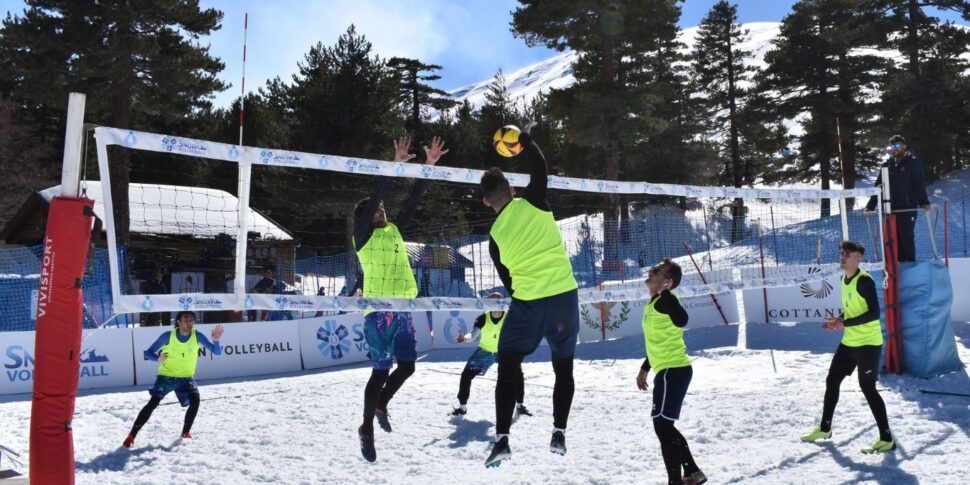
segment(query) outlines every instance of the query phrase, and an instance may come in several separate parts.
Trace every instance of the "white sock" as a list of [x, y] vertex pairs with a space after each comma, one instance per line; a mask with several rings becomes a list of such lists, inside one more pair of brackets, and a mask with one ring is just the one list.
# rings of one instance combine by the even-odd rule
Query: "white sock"
[[459, 409], [463, 410], [461, 411], [465, 411], [467, 410], [467, 406], [464, 404], [459, 404]]
[[563, 432], [561, 433], [565, 434], [566, 429], [562, 428], [554, 428], [554, 434], [556, 431]]
[[501, 440], [504, 437], [508, 438], [509, 436], [509, 434], [497, 434], [495, 438], [496, 443], [497, 442]]

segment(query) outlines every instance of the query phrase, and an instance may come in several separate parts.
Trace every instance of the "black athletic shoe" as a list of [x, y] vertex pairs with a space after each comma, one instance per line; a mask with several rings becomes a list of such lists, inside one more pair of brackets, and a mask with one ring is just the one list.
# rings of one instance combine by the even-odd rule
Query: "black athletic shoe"
[[459, 417], [463, 416], [467, 414], [466, 410], [459, 407], [455, 408], [454, 408], [450, 415]]
[[550, 444], [550, 452], [561, 455], [565, 455], [566, 453], [565, 437], [563, 432], [558, 430], [553, 432]]
[[381, 429], [386, 432], [392, 432], [392, 428], [389, 419], [389, 415], [385, 409], [381, 409], [377, 408], [379, 409], [375, 409], [375, 416]]
[[362, 456], [369, 462], [375, 462], [377, 457], [376, 452], [374, 438], [373, 434], [366, 434], [363, 429], [363, 425], [361, 425], [358, 430], [358, 434]]
[[508, 441], [508, 437], [504, 436], [494, 444], [489, 456], [485, 462], [485, 466], [488, 468], [498, 467], [503, 461], [511, 458], [511, 453]]
[[516, 408], [516, 414], [520, 415], [533, 416], [533, 414], [524, 404], [520, 403], [519, 403]]

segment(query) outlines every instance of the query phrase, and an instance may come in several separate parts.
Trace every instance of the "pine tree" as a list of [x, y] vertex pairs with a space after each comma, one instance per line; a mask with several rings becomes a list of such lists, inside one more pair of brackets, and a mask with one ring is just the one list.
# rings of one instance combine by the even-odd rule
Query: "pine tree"
[[[561, 51], [570, 48], [579, 54], [573, 68], [576, 83], [565, 89], [550, 93], [551, 112], [561, 123], [570, 143], [587, 150], [592, 159], [604, 160], [607, 180], [621, 179], [621, 160], [645, 161], [640, 144], [645, 139], [656, 138], [672, 125], [670, 111], [680, 109], [677, 81], [671, 82], [669, 70], [674, 66], [667, 60], [674, 55], [680, 9], [675, 0], [645, 2], [634, 0], [619, 0], [602, 4], [579, 0], [563, 0], [552, 4], [535, 0], [520, 0], [521, 6], [513, 12], [513, 32], [525, 39], [529, 46], [541, 45]], [[620, 217], [620, 198], [611, 194], [604, 208], [606, 219], [604, 241], [609, 270], [617, 270]], [[678, 148], [657, 143], [652, 148]], [[661, 161], [661, 155], [649, 152], [648, 156]]]
[[[692, 65], [695, 81], [703, 90], [704, 96], [699, 99], [700, 107], [704, 115], [706, 135], [714, 139], [720, 147], [721, 158], [726, 160], [723, 173], [726, 181], [735, 187], [742, 187], [747, 166], [743, 167], [740, 138], [741, 134], [739, 111], [744, 102], [746, 93], [740, 84], [748, 80], [749, 69], [744, 64], [745, 59], [750, 58], [752, 54], [739, 48], [746, 39], [747, 33], [737, 22], [737, 6], [731, 5], [725, 0], [721, 0], [713, 6], [700, 24], [692, 58]], [[745, 226], [743, 199], [737, 197], [731, 207], [732, 219], [732, 241], [743, 239]]]
[[[800, 153], [796, 163], [769, 168], [761, 175], [766, 182], [819, 181], [822, 189], [830, 189], [832, 179], [839, 176], [836, 119], [842, 120], [843, 145], [849, 143], [853, 154], [861, 134], [857, 121], [864, 118], [874, 107], [866, 96], [876, 89], [875, 79], [886, 62], [873, 55], [849, 53], [853, 49], [873, 44], [874, 40], [858, 29], [867, 12], [858, 0], [804, 0], [794, 5], [793, 12], [783, 20], [780, 33], [774, 42], [774, 49], [765, 56], [767, 67], [757, 75], [757, 89], [766, 94], [773, 106], [765, 111], [771, 113], [776, 121], [794, 120], [803, 113], [810, 115], [801, 122], [804, 133], [799, 137]], [[830, 216], [829, 199], [821, 201], [821, 216]], [[860, 169], [853, 164], [848, 171], [854, 174]]]
[[[197, 3], [180, 0], [163, 0], [139, 3], [136, 8], [124, 0], [85, 2], [66, 0], [26, 0], [27, 8], [23, 16], [9, 16], [4, 20], [0, 37], [0, 76], [4, 88], [27, 111], [32, 112], [36, 126], [50, 140], [62, 139], [55, 134], [61, 127], [65, 102], [70, 91], [87, 92], [86, 121], [115, 127], [143, 129], [162, 126], [190, 116], [193, 110], [209, 108], [212, 94], [227, 87], [214, 76], [225, 66], [194, 40], [220, 28], [222, 13], [214, 9], [200, 9]], [[111, 161], [112, 194], [119, 243], [127, 244], [129, 227], [128, 204], [129, 160], [127, 150], [112, 150]]]
[[923, 161], [929, 177], [934, 178], [941, 176], [949, 170], [963, 166], [967, 159], [966, 142], [970, 128], [966, 121], [966, 61], [959, 56], [967, 53], [970, 37], [968, 30], [948, 23], [944, 24], [925, 12], [926, 8], [958, 12], [966, 19], [970, 19], [970, 2], [957, 0], [872, 0], [872, 4], [884, 17], [878, 26], [891, 34], [886, 37], [885, 47], [897, 49], [906, 56], [905, 68], [892, 68], [885, 75], [883, 139], [893, 133], [902, 133]]
[[398, 100], [407, 110], [406, 128], [415, 142], [415, 146], [419, 146], [427, 140], [427, 134], [423, 128], [428, 115], [427, 108], [440, 112], [455, 106], [456, 102], [445, 91], [429, 86], [426, 82], [439, 80], [441, 76], [433, 72], [441, 70], [443, 66], [432, 64], [426, 64], [416, 59], [393, 57], [388, 62], [388, 66], [398, 78], [399, 86], [399, 96]]

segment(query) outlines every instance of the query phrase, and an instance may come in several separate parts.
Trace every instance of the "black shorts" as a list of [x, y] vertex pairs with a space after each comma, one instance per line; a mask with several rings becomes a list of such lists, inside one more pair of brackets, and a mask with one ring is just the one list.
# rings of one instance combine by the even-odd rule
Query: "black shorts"
[[877, 380], [882, 349], [882, 345], [872, 345], [853, 347], [840, 344], [835, 353], [832, 360], [829, 371], [829, 375], [849, 376], [858, 367], [859, 379], [870, 379]]
[[513, 298], [499, 337], [499, 352], [508, 352], [526, 355], [533, 353], [544, 336], [554, 358], [574, 356], [579, 330], [578, 290], [572, 290], [561, 294], [529, 301], [518, 300]]
[[653, 393], [653, 406], [651, 414], [651, 418], [662, 417], [673, 421], [679, 419], [680, 412], [692, 377], [692, 366], [663, 369], [655, 375]]

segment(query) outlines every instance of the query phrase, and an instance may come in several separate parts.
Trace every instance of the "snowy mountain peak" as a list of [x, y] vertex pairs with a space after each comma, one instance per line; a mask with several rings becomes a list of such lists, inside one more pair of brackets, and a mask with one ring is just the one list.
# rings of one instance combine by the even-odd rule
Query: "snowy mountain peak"
[[[577, 52], [568, 51], [545, 60], [522, 68], [510, 73], [504, 73], [507, 86], [511, 99], [518, 103], [528, 103], [540, 93], [553, 89], [566, 88], [575, 82], [571, 65], [576, 60]], [[747, 63], [756, 67], [762, 67], [764, 55], [771, 49], [771, 42], [779, 32], [780, 24], [776, 22], [754, 22], [741, 25], [748, 31], [747, 39], [739, 48], [752, 52], [752, 57]], [[476, 108], [483, 104], [492, 78], [458, 88], [448, 92], [459, 102], [469, 101]], [[698, 27], [692, 27], [681, 31], [679, 36], [686, 49], [692, 50], [697, 37]]]

